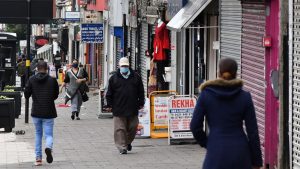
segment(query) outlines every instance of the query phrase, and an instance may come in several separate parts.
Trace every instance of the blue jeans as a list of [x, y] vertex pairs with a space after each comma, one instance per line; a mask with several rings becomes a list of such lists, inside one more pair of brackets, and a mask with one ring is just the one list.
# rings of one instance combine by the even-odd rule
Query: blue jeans
[[52, 151], [53, 143], [53, 133], [54, 119], [48, 119], [32, 117], [35, 128], [35, 149], [36, 159], [42, 159], [42, 144], [43, 130], [45, 134], [46, 144], [46, 148], [50, 148]]

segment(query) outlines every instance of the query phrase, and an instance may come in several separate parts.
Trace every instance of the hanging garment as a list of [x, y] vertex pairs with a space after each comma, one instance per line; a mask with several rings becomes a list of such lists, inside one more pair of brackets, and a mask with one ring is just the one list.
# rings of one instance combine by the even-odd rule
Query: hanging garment
[[163, 23], [159, 26], [156, 26], [155, 31], [155, 35], [153, 45], [154, 52], [153, 56], [155, 61], [162, 61], [167, 59], [167, 56], [164, 50], [166, 49], [170, 49], [170, 43], [168, 30], [166, 29], [166, 25], [167, 24]]

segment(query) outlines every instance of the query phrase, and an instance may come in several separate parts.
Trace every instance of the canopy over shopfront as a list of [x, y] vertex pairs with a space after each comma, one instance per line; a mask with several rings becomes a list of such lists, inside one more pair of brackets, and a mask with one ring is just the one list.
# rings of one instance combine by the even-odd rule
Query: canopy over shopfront
[[46, 44], [45, 45], [37, 49], [37, 54], [41, 54], [42, 53], [50, 50], [52, 46], [53, 45]]
[[212, 0], [189, 0], [189, 2], [173, 17], [167, 25], [167, 28], [174, 31], [181, 31], [182, 28], [187, 28], [190, 24], [209, 4]]

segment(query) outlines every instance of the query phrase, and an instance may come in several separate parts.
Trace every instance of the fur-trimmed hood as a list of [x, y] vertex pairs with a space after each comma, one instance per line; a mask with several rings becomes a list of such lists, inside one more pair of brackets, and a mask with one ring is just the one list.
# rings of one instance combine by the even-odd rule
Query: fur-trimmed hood
[[243, 86], [243, 81], [239, 79], [227, 80], [219, 79], [215, 79], [217, 80], [211, 80], [204, 83], [199, 87], [200, 91], [206, 90], [209, 92], [211, 92], [218, 97], [227, 97], [225, 98], [231, 97], [235, 95], [241, 91]]

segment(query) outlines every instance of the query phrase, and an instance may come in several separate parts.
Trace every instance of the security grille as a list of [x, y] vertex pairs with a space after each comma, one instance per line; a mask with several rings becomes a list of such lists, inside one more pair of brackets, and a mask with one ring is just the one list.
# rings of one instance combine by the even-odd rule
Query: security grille
[[99, 80], [99, 84], [97, 85], [100, 85], [104, 83], [104, 63], [105, 61], [103, 47], [104, 49], [103, 45], [104, 46], [103, 43], [99, 44], [98, 51], [99, 58], [98, 61], [99, 68], [98, 66], [99, 78], [98, 76]]
[[292, 80], [292, 105], [292, 138], [292, 144], [291, 148], [292, 160], [292, 169], [296, 169], [300, 168], [300, 0], [294, 0], [293, 3], [293, 23], [292, 32], [293, 36], [292, 62], [291, 66]]
[[147, 93], [147, 75], [147, 59], [145, 55], [145, 52], [148, 48], [148, 24], [146, 23], [142, 23], [141, 36], [141, 46], [140, 59], [141, 63], [140, 64], [140, 68], [141, 72], [140, 72], [142, 79], [144, 87], [145, 93], [146, 95]]
[[132, 28], [131, 33], [131, 68], [134, 70], [136, 70], [136, 29], [134, 28]]
[[246, 4], [242, 4], [242, 40], [241, 77], [245, 83], [244, 88], [251, 93], [255, 108], [258, 125], [260, 139], [262, 146], [262, 154], [264, 158], [265, 132], [265, 96], [266, 98], [265, 89], [265, 49], [262, 44], [262, 41], [265, 34], [265, 4]]
[[221, 58], [226, 57], [232, 58], [238, 62], [239, 66], [238, 71], [238, 75], [240, 75], [241, 50], [241, 35], [242, 19], [241, 21], [242, 16], [241, 1], [239, 0], [221, 0], [221, 5], [220, 20], [221, 24], [220, 33], [220, 54]]
[[120, 60], [122, 56], [122, 52], [120, 51], [122, 51], [121, 46], [121, 38], [117, 37], [116, 38], [116, 62], [118, 66], [119, 60]]

